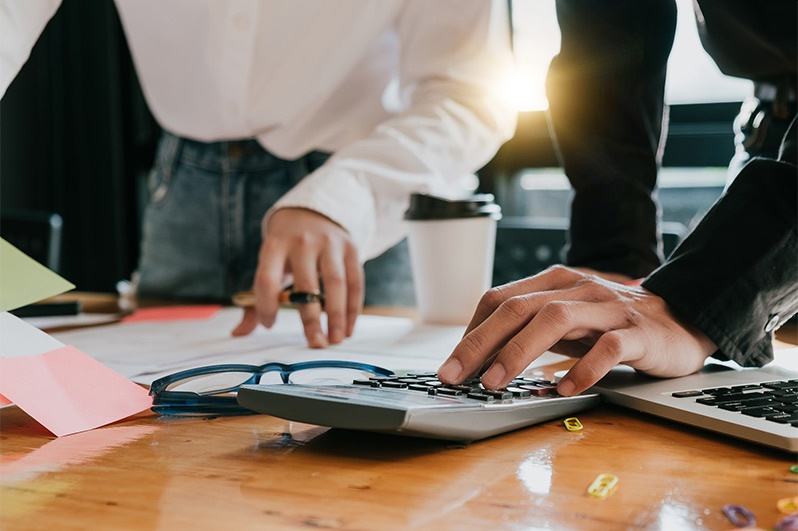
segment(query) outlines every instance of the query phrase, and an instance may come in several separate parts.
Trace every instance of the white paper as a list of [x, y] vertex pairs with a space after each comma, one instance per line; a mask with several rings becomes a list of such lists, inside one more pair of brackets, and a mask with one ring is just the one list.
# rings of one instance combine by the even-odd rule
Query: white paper
[[[242, 363], [258, 365], [274, 361], [288, 363], [301, 361], [330, 359], [357, 361], [381, 366], [397, 372], [420, 371], [435, 371], [449, 355], [463, 334], [465, 326], [420, 325], [409, 319], [368, 315], [358, 317], [355, 333], [341, 344], [322, 349], [308, 349], [298, 311], [291, 309], [281, 309], [276, 323], [270, 330], [261, 327], [246, 337], [232, 337], [230, 333], [240, 321], [242, 311], [237, 308], [224, 308], [211, 318], [206, 320], [120, 323], [52, 334], [61, 341], [72, 345], [134, 381], [148, 385], [156, 378], [184, 369], [222, 363]], [[564, 358], [553, 354], [536, 360], [536, 366]]]
[[0, 316], [0, 357], [10, 357], [41, 354], [66, 346], [51, 336], [10, 313], [4, 311]]
[[[159, 376], [187, 368], [220, 363], [238, 363], [261, 364], [272, 361], [291, 362], [319, 359], [336, 359], [355, 360], [382, 365], [395, 370], [401, 365], [421, 363], [421, 358], [433, 358], [418, 369], [438, 368], [436, 364], [447, 356], [462, 333], [462, 329], [442, 326], [444, 334], [431, 336], [444, 343], [437, 348], [431, 344], [423, 329], [417, 329], [411, 320], [363, 315], [359, 317], [354, 335], [342, 344], [322, 349], [308, 349], [298, 311], [288, 309], [281, 310], [276, 323], [270, 330], [260, 327], [250, 335], [242, 337], [232, 337], [231, 332], [241, 319], [241, 310], [237, 308], [224, 308], [208, 320], [199, 320], [120, 323], [52, 334], [61, 341], [74, 346], [129, 378], [147, 384]], [[398, 359], [400, 355], [407, 355], [407, 360]]]

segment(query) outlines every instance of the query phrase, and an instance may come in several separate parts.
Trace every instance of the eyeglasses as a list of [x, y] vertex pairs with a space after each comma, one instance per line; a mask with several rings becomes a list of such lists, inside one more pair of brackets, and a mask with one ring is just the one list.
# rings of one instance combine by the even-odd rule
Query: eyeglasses
[[152, 410], [162, 415], [173, 416], [213, 416], [255, 414], [255, 412], [239, 405], [235, 393], [244, 384], [299, 384], [316, 385], [349, 384], [354, 380], [370, 376], [395, 376], [392, 370], [364, 363], [336, 360], [319, 360], [289, 364], [273, 362], [259, 366], [242, 364], [221, 364], [184, 370], [153, 381], [149, 393], [153, 398]]

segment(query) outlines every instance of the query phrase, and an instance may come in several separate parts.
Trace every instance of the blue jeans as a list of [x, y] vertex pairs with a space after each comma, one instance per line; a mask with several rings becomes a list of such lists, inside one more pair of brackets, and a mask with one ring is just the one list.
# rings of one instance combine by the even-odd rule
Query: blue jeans
[[[261, 223], [263, 215], [286, 192], [327, 160], [329, 154], [312, 152], [296, 160], [283, 160], [265, 151], [256, 140], [204, 143], [186, 139], [164, 132], [160, 141], [154, 167], [148, 181], [149, 201], [145, 208], [137, 280], [138, 296], [229, 301], [232, 294], [238, 291], [251, 289], [261, 243]], [[366, 266], [366, 304], [413, 304], [413, 295], [406, 246], [399, 245]]]

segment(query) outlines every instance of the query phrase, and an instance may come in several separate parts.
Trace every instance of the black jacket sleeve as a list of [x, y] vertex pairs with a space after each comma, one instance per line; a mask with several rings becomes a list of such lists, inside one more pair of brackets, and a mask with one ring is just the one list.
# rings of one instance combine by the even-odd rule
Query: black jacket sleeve
[[644, 281], [643, 286], [664, 299], [682, 317], [702, 330], [720, 348], [715, 357], [733, 360], [743, 366], [760, 366], [772, 360], [772, 331], [798, 311], [798, 167], [795, 162], [796, 124], [794, 119], [779, 160], [754, 159], [746, 165], [726, 192], [664, 264]]

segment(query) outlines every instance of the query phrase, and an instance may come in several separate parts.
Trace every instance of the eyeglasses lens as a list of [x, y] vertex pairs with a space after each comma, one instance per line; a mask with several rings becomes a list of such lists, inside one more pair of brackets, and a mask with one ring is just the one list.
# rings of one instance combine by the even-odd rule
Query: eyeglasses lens
[[[204, 375], [178, 381], [168, 387], [166, 391], [177, 391], [192, 392], [201, 395], [213, 395], [234, 392], [241, 385], [251, 380], [253, 374], [248, 372], [225, 372]], [[314, 368], [295, 371], [289, 374], [289, 382], [294, 384], [315, 385], [339, 385], [350, 384], [357, 379], [367, 379], [375, 375], [367, 371], [345, 368], [328, 368]], [[257, 382], [261, 384], [284, 384], [279, 371], [270, 371], [262, 374]]]

